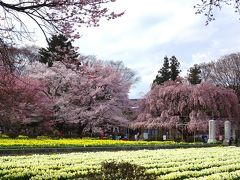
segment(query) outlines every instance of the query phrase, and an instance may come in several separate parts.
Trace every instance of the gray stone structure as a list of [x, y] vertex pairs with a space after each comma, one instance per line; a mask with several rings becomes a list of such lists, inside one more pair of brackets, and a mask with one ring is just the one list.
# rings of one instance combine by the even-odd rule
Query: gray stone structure
[[231, 122], [229, 121], [225, 121], [224, 124], [224, 140], [223, 144], [225, 145], [229, 145], [232, 133], [231, 135]]
[[216, 137], [216, 124], [215, 120], [209, 120], [209, 134], [208, 143], [216, 143], [217, 142]]
[[236, 135], [237, 127], [237, 126], [233, 124], [232, 125], [232, 137], [234, 141], [237, 139], [237, 133]]

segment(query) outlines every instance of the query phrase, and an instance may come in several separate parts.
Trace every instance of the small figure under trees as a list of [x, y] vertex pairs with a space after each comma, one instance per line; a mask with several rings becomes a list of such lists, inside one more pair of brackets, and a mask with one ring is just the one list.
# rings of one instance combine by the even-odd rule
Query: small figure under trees
[[167, 56], [165, 56], [164, 59], [163, 67], [158, 71], [158, 76], [157, 74], [156, 78], [153, 82], [153, 84], [158, 84], [158, 85], [162, 84], [167, 81], [170, 80], [176, 80], [176, 79], [181, 71], [179, 70], [180, 64], [175, 56], [172, 56], [169, 60]]
[[233, 90], [227, 88], [215, 86], [215, 85], [206, 82], [199, 84], [195, 85], [184, 83], [178, 80], [176, 81], [168, 81], [161, 85], [155, 85], [146, 96], [143, 100], [139, 108], [139, 114], [136, 120], [132, 125], [135, 128], [154, 128], [154, 129], [158, 128], [175, 129], [178, 124], [183, 124], [187, 125], [188, 132], [198, 131], [202, 132], [207, 130], [208, 124], [208, 120], [212, 118], [216, 119], [227, 118], [234, 122], [232, 123], [238, 124], [239, 119], [239, 115], [238, 102], [237, 97]]

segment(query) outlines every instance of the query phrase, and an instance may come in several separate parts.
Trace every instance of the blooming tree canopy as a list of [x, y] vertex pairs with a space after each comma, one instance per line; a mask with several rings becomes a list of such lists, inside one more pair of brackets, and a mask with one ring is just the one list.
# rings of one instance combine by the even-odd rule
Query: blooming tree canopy
[[43, 86], [39, 81], [28, 78], [21, 78], [11, 73], [5, 71], [1, 69], [0, 72], [0, 126], [4, 127], [6, 131], [14, 129], [17, 130], [13, 127], [17, 126], [27, 124], [32, 121], [31, 116], [41, 116], [43, 121], [50, 113], [48, 105], [50, 100], [44, 95], [43, 91]]
[[115, 69], [108, 66], [103, 66], [103, 64], [97, 63], [91, 66], [82, 66], [80, 71], [70, 68], [66, 68], [66, 66], [60, 62], [54, 63], [52, 67], [47, 67], [46, 65], [36, 62], [27, 67], [28, 76], [32, 78], [37, 79], [45, 83], [46, 87], [45, 91], [54, 103], [53, 104], [53, 110], [55, 113], [56, 122], [63, 122], [67, 124], [75, 124], [75, 126], [79, 128], [79, 134], [86, 129], [93, 131], [105, 130], [107, 127], [111, 127], [112, 125], [119, 126], [126, 126], [128, 122], [127, 118], [124, 115], [124, 110], [128, 104], [128, 93], [131, 83], [124, 80], [120, 72]]
[[189, 130], [207, 130], [208, 125], [208, 121], [211, 118], [227, 118], [235, 123], [238, 123], [239, 117], [238, 106], [238, 102], [237, 97], [233, 90], [222, 87], [216, 86], [207, 82], [195, 85], [180, 82], [180, 81], [168, 81], [162, 85], [155, 85], [142, 101], [141, 106], [140, 104], [139, 114], [136, 120], [133, 124], [133, 127], [137, 128], [141, 127], [150, 128], [162, 127], [167, 128], [176, 128], [178, 124], [187, 124]]

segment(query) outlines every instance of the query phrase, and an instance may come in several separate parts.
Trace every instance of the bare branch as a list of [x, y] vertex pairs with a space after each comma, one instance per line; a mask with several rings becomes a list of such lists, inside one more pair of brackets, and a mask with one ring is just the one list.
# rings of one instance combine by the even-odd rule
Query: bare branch
[[201, 3], [195, 5], [194, 8], [196, 8], [196, 14], [204, 14], [206, 17], [206, 24], [207, 26], [210, 22], [215, 20], [214, 15], [214, 11], [216, 11], [216, 9], [223, 9], [221, 8], [225, 5], [229, 5], [233, 7], [235, 12], [239, 14], [240, 16], [240, 1], [238, 0], [201, 0]]

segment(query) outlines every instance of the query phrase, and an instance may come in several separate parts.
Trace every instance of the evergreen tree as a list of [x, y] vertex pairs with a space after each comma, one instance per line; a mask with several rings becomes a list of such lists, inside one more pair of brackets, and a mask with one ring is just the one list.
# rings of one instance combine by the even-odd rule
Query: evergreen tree
[[71, 41], [65, 36], [63, 35], [54, 35], [47, 41], [49, 42], [48, 45], [50, 45], [46, 48], [41, 48], [39, 51], [40, 56], [40, 60], [39, 61], [46, 64], [50, 67], [52, 66], [54, 61], [63, 61], [73, 63], [77, 62], [77, 59], [79, 55], [74, 48]]
[[170, 61], [170, 79], [174, 81], [175, 81], [181, 71], [179, 70], [180, 64], [176, 57], [174, 56], [173, 56], [169, 59]]
[[163, 67], [158, 71], [158, 75], [157, 75], [155, 80], [152, 82], [155, 84], [163, 84], [164, 82], [169, 80], [170, 78], [170, 72], [169, 61], [167, 56], [165, 56], [164, 59]]
[[188, 72], [188, 78], [187, 76], [188, 81], [192, 84], [197, 84], [201, 83], [201, 79], [200, 75], [201, 71], [199, 66], [196, 64], [188, 70], [189, 74]]

